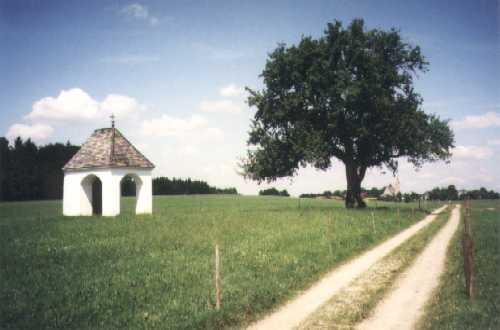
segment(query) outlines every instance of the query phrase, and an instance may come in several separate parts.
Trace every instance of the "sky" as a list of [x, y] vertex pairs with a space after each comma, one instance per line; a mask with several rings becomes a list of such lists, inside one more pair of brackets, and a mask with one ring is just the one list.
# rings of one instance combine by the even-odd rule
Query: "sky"
[[[116, 114], [117, 127], [156, 165], [153, 176], [188, 177], [205, 180], [219, 187], [236, 187], [240, 193], [252, 194], [271, 186], [287, 190], [293, 195], [346, 188], [344, 165], [336, 160], [328, 171], [318, 171], [312, 168], [301, 169], [296, 177], [283, 179], [268, 185], [245, 181], [238, 173], [238, 162], [246, 155], [248, 132], [255, 109], [247, 107], [245, 86], [258, 90], [263, 87], [260, 76], [268, 55], [279, 43], [296, 44], [304, 36], [321, 37], [329, 21], [340, 20], [346, 25], [354, 18], [363, 18], [367, 28], [399, 29], [405, 41], [419, 46], [430, 64], [428, 72], [419, 75], [414, 85], [424, 100], [423, 109], [449, 120], [455, 134], [456, 144], [451, 161], [427, 164], [417, 171], [402, 158], [398, 174], [402, 190], [423, 192], [437, 186], [455, 185], [460, 189], [484, 187], [500, 191], [500, 81], [499, 1], [372, 1], [368, 0], [292, 1], [70, 1], [0, 0], [0, 136], [30, 138], [40, 144], [59, 142], [83, 143], [94, 129], [110, 126], [110, 113]], [[391, 173], [382, 169], [370, 169], [363, 183], [363, 187], [384, 186], [396, 180]]]

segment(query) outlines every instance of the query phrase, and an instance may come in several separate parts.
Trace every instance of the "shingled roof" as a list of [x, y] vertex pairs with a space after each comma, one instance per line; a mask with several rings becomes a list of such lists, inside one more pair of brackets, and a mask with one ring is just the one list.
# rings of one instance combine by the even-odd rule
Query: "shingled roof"
[[80, 149], [68, 162], [63, 168], [65, 170], [95, 168], [106, 168], [110, 167], [117, 168], [126, 167], [151, 169], [155, 167], [152, 163], [133, 146], [121, 133], [117, 128], [103, 128], [95, 130], [86, 142], [82, 145]]

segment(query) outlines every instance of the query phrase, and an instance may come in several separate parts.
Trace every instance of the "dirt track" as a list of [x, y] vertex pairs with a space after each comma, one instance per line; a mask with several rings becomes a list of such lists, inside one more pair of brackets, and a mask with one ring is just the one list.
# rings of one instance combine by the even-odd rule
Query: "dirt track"
[[419, 231], [422, 228], [434, 220], [438, 213], [444, 210], [447, 206], [443, 206], [435, 211], [424, 219], [406, 229], [360, 256], [335, 269], [329, 273], [321, 280], [307, 290], [275, 312], [261, 320], [251, 325], [248, 329], [291, 329], [299, 325], [304, 319], [318, 308], [324, 303], [333, 295], [378, 261]]
[[431, 296], [433, 291], [439, 283], [439, 278], [444, 269], [447, 248], [452, 237], [458, 227], [460, 218], [460, 209], [458, 204], [454, 209], [447, 224], [440, 230], [408, 270], [400, 276], [394, 285], [394, 290], [377, 305], [372, 315], [356, 328], [361, 329], [413, 329], [416, 323], [422, 314], [424, 305]]

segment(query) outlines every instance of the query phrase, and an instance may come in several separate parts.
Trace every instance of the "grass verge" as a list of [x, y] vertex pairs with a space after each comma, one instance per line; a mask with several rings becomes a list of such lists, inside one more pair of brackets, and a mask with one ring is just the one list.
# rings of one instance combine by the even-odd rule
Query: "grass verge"
[[449, 207], [445, 212], [441, 213], [436, 219], [388, 255], [374, 265], [367, 271], [357, 278], [346, 288], [342, 290], [300, 325], [298, 329], [352, 329], [359, 322], [366, 318], [376, 305], [387, 293], [391, 288], [394, 281], [415, 259], [449, 218], [450, 212]]
[[463, 222], [462, 222], [449, 247], [445, 271], [440, 280], [439, 288], [425, 309], [425, 315], [419, 322], [417, 329], [500, 329], [500, 201], [472, 201], [472, 231], [475, 247], [475, 268], [476, 280], [475, 287], [476, 295], [474, 300], [470, 301], [466, 295], [463, 267], [462, 244]]

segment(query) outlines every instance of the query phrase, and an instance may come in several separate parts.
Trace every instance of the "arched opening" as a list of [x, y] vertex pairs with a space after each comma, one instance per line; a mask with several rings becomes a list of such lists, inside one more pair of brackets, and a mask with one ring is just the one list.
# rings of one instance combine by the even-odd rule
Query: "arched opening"
[[138, 198], [142, 186], [142, 182], [138, 175], [134, 174], [127, 174], [121, 179], [120, 186], [121, 196], [120, 213], [136, 214], [138, 207]]
[[85, 198], [82, 202], [82, 215], [102, 215], [102, 183], [100, 179], [95, 175], [92, 174], [87, 176], [83, 179], [81, 184], [85, 194]]

